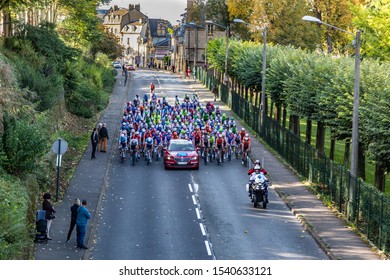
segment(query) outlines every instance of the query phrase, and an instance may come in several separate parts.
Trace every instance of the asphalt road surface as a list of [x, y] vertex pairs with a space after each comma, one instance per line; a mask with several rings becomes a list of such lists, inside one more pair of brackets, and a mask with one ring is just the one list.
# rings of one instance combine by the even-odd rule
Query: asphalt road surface
[[[202, 160], [199, 171], [179, 170], [165, 170], [162, 161], [153, 162], [148, 167], [143, 159], [132, 166], [129, 160], [122, 164], [118, 153], [112, 152], [108, 173], [108, 184], [105, 191], [96, 232], [96, 237], [89, 258], [97, 260], [207, 260], [215, 259], [230, 260], [260, 259], [265, 260], [324, 260], [328, 259], [324, 253], [304, 230], [299, 222], [271, 187], [269, 194], [270, 203], [267, 209], [254, 208], [245, 190], [245, 185], [248, 180], [247, 169], [242, 166], [240, 160], [233, 159], [217, 166], [215, 162], [205, 166]], [[177, 94], [181, 99], [185, 93], [194, 93], [187, 81], [169, 73], [147, 70], [137, 70], [132, 73], [132, 77], [127, 98], [131, 101], [137, 93], [142, 99], [143, 93], [148, 92], [151, 81], [155, 84], [158, 97], [166, 96], [171, 103]], [[118, 111], [118, 130], [121, 115]]]

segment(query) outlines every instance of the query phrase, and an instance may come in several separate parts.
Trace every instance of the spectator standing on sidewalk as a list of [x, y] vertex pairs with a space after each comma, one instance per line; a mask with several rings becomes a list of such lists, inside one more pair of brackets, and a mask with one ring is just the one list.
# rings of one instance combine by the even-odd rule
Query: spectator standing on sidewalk
[[97, 125], [97, 129], [98, 139], [99, 137], [98, 142], [98, 147], [100, 147], [102, 140], [99, 135], [100, 135], [100, 131], [102, 127], [102, 123], [100, 123]]
[[190, 67], [188, 67], [186, 71], [186, 78], [189, 78], [189, 76], [191, 72]]
[[70, 237], [75, 226], [76, 225], [77, 217], [78, 212], [77, 211], [81, 204], [79, 199], [75, 199], [73, 206], [71, 206], [71, 219], [70, 226], [67, 237], [67, 243], [70, 239]]
[[218, 89], [216, 85], [215, 84], [212, 90], [213, 95], [214, 93], [214, 102], [216, 102], [218, 93]]
[[76, 222], [77, 236], [77, 247], [81, 249], [87, 249], [89, 248], [85, 246], [84, 241], [86, 232], [86, 228], [88, 220], [91, 216], [90, 217], [90, 213], [86, 207], [87, 206], [87, 202], [84, 198], [81, 205], [77, 210], [77, 218]]
[[55, 218], [54, 213], [56, 212], [51, 202], [51, 194], [49, 193], [45, 193], [43, 196], [42, 210], [45, 210], [46, 212], [46, 216], [47, 226], [46, 231], [47, 237], [50, 241], [51, 239], [50, 234], [50, 230], [52, 222], [53, 219]]
[[98, 132], [97, 133], [97, 128], [94, 128], [90, 138], [91, 138], [92, 150], [92, 152], [91, 159], [95, 159], [96, 157], [95, 155], [99, 139]]
[[103, 122], [102, 127], [99, 132], [99, 139], [101, 139], [100, 146], [99, 148], [100, 152], [106, 152], [107, 148], [107, 140], [109, 139], [107, 127], [106, 129], [106, 123], [104, 123]]

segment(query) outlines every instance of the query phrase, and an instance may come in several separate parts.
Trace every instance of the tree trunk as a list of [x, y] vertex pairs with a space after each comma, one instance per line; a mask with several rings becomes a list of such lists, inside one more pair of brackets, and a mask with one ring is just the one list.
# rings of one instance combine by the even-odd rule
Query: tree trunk
[[3, 8], [3, 33], [4, 37], [8, 37], [12, 35], [12, 31], [11, 16], [11, 12], [10, 14], [9, 10], [7, 6], [4, 10]]
[[285, 107], [283, 107], [283, 114], [282, 127], [285, 128], [286, 128], [287, 115], [287, 111]]
[[280, 104], [276, 104], [275, 107], [275, 119], [280, 125], [282, 118], [282, 106]]
[[310, 145], [311, 144], [312, 128], [312, 120], [310, 119], [307, 120], [306, 131], [306, 143]]
[[331, 140], [330, 147], [330, 154], [329, 156], [330, 160], [334, 160], [335, 152], [335, 148], [336, 140], [332, 138]]
[[365, 164], [365, 151], [363, 146], [364, 146], [363, 144], [359, 142], [358, 147], [358, 177], [362, 178], [364, 180], [366, 179]]
[[318, 120], [317, 127], [316, 144], [316, 150], [317, 148], [318, 152], [320, 155], [324, 155], [325, 154], [324, 150], [325, 142], [325, 126], [323, 122], [319, 121]]
[[330, 35], [329, 36], [329, 32], [326, 33], [326, 39], [328, 48], [328, 52], [330, 55], [333, 51], [332, 39]]
[[290, 121], [289, 130], [295, 135], [299, 136], [300, 134], [299, 118], [298, 116], [290, 115]]
[[382, 192], [384, 192], [385, 188], [385, 181], [386, 175], [385, 177], [385, 172], [384, 168], [377, 163], [376, 162], [375, 169], [375, 186]]
[[350, 145], [351, 145], [350, 141], [346, 141], [345, 143], [344, 160], [344, 166], [349, 166], [350, 164], [350, 158], [349, 160], [350, 154]]

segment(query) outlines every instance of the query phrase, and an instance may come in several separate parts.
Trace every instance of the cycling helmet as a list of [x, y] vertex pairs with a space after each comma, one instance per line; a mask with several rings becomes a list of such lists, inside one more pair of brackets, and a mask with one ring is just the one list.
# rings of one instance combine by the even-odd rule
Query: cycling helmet
[[260, 169], [261, 169], [259, 165], [256, 164], [254, 168], [255, 171], [260, 171]]
[[249, 134], [247, 133], [246, 132], [245, 137], [249, 137]]
[[244, 127], [240, 130], [245, 131], [245, 128]]
[[245, 137], [244, 140], [246, 140], [246, 141], [250, 139], [247, 137]]
[[140, 134], [138, 130], [136, 133], [136, 135], [139, 135]]
[[256, 160], [255, 163], [255, 165], [260, 165], [260, 160]]
[[222, 134], [217, 135], [220, 137], [222, 137]]

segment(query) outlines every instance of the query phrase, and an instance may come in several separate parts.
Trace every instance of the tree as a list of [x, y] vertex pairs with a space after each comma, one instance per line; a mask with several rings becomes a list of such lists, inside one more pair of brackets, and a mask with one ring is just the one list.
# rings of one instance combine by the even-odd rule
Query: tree
[[356, 16], [353, 20], [359, 30], [363, 30], [362, 43], [361, 48], [362, 56], [367, 57], [377, 58], [381, 60], [389, 60], [390, 58], [390, 2], [377, 0], [369, 0], [365, 6], [356, 6], [351, 10]]
[[[322, 21], [346, 30], [354, 29], [351, 26], [353, 15], [350, 8], [354, 3], [356, 5], [364, 0], [315, 0], [313, 1], [309, 1], [310, 6], [310, 10], [314, 12], [314, 16]], [[322, 36], [325, 40], [327, 48], [327, 53], [332, 53], [336, 49], [340, 53], [344, 53], [348, 51], [347, 47], [350, 45], [351, 40], [350, 36], [344, 32], [339, 31], [334, 29], [330, 27], [326, 27], [326, 28], [319, 26]]]
[[362, 93], [364, 97], [361, 102], [360, 109], [361, 114], [360, 121], [360, 140], [365, 144], [365, 148], [368, 158], [374, 161], [376, 165], [375, 180], [375, 185], [384, 192], [385, 172], [390, 171], [390, 142], [387, 140], [390, 139], [390, 116], [389, 118], [390, 105], [389, 101], [390, 97], [390, 75], [389, 71], [390, 63], [386, 63], [380, 64], [374, 61], [370, 61], [362, 64]]

